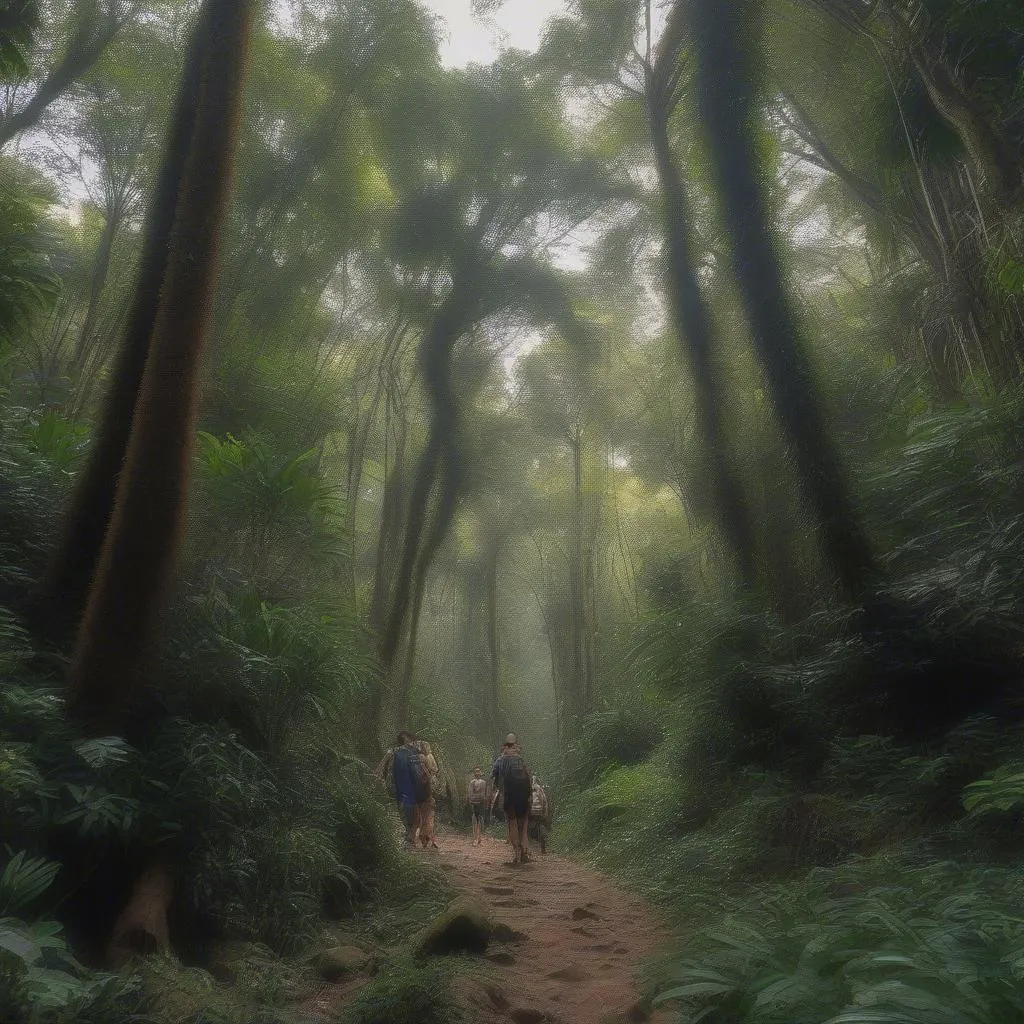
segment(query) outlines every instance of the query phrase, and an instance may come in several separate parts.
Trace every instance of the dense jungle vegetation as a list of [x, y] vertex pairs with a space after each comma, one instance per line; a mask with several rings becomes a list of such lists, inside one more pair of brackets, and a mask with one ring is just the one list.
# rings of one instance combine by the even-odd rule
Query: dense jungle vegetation
[[[369, 772], [401, 726], [432, 740], [458, 818], [467, 775], [512, 728], [555, 798], [554, 846], [639, 888], [677, 933], [648, 986], [681, 1022], [736, 1024], [1014, 1024], [1024, 1019], [1024, 10], [1018, 0], [554, 0], [537, 47], [455, 67], [442, 59], [442, 5], [417, 0], [0, 0], [0, 1021], [293, 1022], [337, 921], [389, 942], [443, 907], [451, 884], [400, 848], [396, 813]], [[389, 963], [338, 1020], [366, 1024], [462, 1020], [448, 989], [452, 964]], [[480, 0], [485, 24], [503, 4]]]

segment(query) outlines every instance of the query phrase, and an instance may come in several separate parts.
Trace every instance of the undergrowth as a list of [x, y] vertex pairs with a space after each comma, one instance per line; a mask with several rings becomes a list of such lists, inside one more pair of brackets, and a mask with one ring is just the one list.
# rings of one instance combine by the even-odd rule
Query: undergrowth
[[[142, 704], [126, 738], [81, 739], [65, 720], [63, 654], [40, 646], [9, 607], [0, 608], [0, 1020], [36, 1024], [88, 1021], [276, 1021], [309, 982], [309, 957], [330, 940], [326, 921], [359, 918], [370, 905], [379, 911], [382, 935], [438, 908], [443, 888], [435, 876], [407, 862], [397, 850], [395, 815], [350, 749], [346, 723], [375, 679], [368, 639], [344, 603], [324, 603], [315, 571], [304, 588], [276, 583], [276, 564], [244, 575], [229, 565], [230, 544], [214, 537], [212, 550], [193, 549]], [[38, 575], [55, 496], [65, 491], [83, 450], [81, 435], [27, 413], [6, 420], [0, 483], [9, 500], [0, 576], [15, 598]], [[154, 961], [120, 975], [94, 969], [111, 926], [141, 869], [156, 858], [171, 864], [176, 884], [170, 919], [173, 945], [185, 963]], [[232, 442], [237, 459], [212, 477], [225, 491], [223, 502], [266, 500], [260, 528], [267, 544], [285, 529], [309, 544], [336, 508], [310, 477], [308, 459], [290, 460], [265, 485], [287, 489], [288, 504], [245, 486], [244, 473], [262, 472], [273, 455], [264, 447], [250, 460], [241, 442]], [[249, 952], [227, 988], [206, 972], [222, 947], [242, 943]], [[313, 545], [318, 572], [333, 570], [328, 554]]]
[[1024, 583], [1019, 556], [1024, 509], [1024, 468], [1019, 461], [1021, 396], [1013, 392], [907, 421], [902, 447], [876, 464], [865, 486], [874, 533], [885, 554], [886, 586], [879, 606], [892, 614], [865, 616], [826, 600], [800, 621], [783, 621], [766, 594], [702, 605], [662, 595], [659, 609], [615, 640], [619, 655], [603, 700], [565, 751], [558, 830], [560, 843], [623, 875], [672, 912], [681, 945], [658, 970], [660, 998], [679, 1007], [680, 1021], [720, 1024], [1000, 1024], [1024, 1018], [1022, 879], [1017, 863], [1024, 798], [1020, 688]]
[[338, 1017], [339, 1024], [429, 1024], [457, 1024], [464, 1018], [452, 1005], [450, 987], [452, 969], [442, 961], [419, 962], [408, 960], [390, 964], [360, 992]]

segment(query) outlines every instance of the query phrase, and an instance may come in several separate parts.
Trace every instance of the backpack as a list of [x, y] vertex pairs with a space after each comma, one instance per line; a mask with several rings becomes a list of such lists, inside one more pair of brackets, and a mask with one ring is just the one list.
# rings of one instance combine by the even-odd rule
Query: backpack
[[395, 751], [393, 771], [397, 777], [402, 765], [406, 765], [411, 775], [413, 787], [413, 793], [416, 803], [423, 803], [429, 798], [431, 791], [429, 772], [424, 758], [415, 749], [408, 747], [401, 747]]
[[529, 789], [531, 784], [531, 778], [525, 762], [519, 754], [505, 755], [508, 762], [504, 774], [504, 780], [506, 787], [515, 790]]
[[538, 815], [542, 813], [544, 809], [544, 795], [543, 791], [539, 785], [533, 785], [531, 793], [531, 797], [530, 810], [532, 815]]

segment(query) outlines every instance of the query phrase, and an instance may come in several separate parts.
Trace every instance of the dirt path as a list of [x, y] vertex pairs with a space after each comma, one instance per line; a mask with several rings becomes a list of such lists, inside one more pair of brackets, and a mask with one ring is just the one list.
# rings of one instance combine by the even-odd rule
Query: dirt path
[[649, 907], [602, 875], [566, 858], [536, 852], [532, 862], [520, 867], [508, 867], [509, 847], [502, 841], [487, 837], [481, 847], [473, 847], [469, 838], [445, 834], [441, 853], [433, 854], [463, 892], [485, 904], [494, 920], [522, 935], [492, 945], [487, 958], [491, 967], [488, 981], [468, 979], [463, 991], [475, 1024], [622, 1024], [645, 1021], [667, 1024], [676, 1018], [666, 1010], [649, 1016], [637, 1005], [640, 998], [635, 971], [667, 936], [659, 928]]

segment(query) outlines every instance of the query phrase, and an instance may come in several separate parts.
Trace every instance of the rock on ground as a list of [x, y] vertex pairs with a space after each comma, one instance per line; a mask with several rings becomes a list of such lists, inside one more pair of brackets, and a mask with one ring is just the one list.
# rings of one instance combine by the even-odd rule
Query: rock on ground
[[483, 905], [475, 900], [463, 897], [457, 900], [429, 924], [417, 942], [417, 953], [421, 955], [447, 955], [455, 953], [472, 953], [481, 955], [485, 953], [491, 936], [491, 923], [487, 912]]

